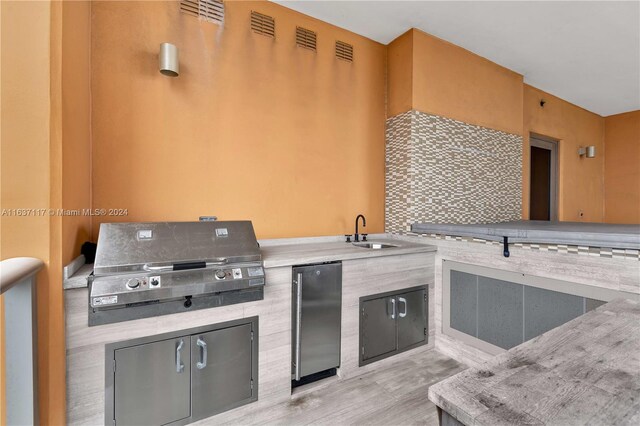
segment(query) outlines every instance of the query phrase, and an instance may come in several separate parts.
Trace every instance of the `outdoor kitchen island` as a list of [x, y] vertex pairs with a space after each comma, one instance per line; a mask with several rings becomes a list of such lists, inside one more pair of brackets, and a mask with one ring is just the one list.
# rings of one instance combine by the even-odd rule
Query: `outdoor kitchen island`
[[586, 314], [495, 357], [478, 368], [471, 368], [429, 387], [428, 398], [438, 406], [442, 425], [497, 425], [501, 424], [560, 425], [586, 424], [637, 425], [640, 421], [640, 301], [626, 299], [616, 299]]
[[[292, 266], [342, 261], [341, 355], [337, 381], [352, 378], [395, 363], [400, 359], [409, 360], [433, 349], [433, 285], [435, 248], [422, 242], [398, 241], [384, 235], [369, 235], [369, 243], [384, 245], [385, 249], [363, 248], [345, 242], [344, 237], [299, 238], [259, 241], [265, 273], [264, 299], [196, 310], [186, 306], [182, 312], [92, 326], [88, 324], [88, 287], [70, 288], [64, 292], [65, 301], [67, 376], [67, 419], [69, 424], [113, 424], [113, 414], [108, 398], [115, 398], [109, 377], [114, 375], [114, 367], [109, 363], [110, 346], [135, 339], [165, 339], [189, 334], [191, 329], [238, 322], [256, 322], [257, 363], [258, 379], [254, 384], [257, 401], [216, 415], [207, 421], [214, 423], [248, 423], [249, 416], [263, 415], [279, 404], [288, 404], [292, 397]], [[359, 363], [359, 346], [360, 298], [387, 292], [395, 292], [422, 286], [429, 296], [425, 302], [429, 319], [421, 345], [405, 352], [361, 367]], [[191, 352], [192, 370], [203, 371], [194, 363], [204, 357], [204, 351], [197, 347]], [[177, 374], [176, 365], [181, 365], [171, 353], [166, 371]], [[190, 358], [183, 351], [182, 360], [185, 370]], [[455, 361], [444, 365], [455, 366]]]

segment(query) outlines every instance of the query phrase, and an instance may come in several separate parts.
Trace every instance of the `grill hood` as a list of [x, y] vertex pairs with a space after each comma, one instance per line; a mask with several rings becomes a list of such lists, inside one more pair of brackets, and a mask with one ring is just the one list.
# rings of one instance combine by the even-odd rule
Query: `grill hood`
[[137, 223], [101, 223], [93, 272], [96, 277], [118, 273], [159, 271], [164, 270], [181, 270], [209, 266], [214, 266], [261, 261], [261, 253], [251, 221], [216, 221], [212, 222], [159, 222]]

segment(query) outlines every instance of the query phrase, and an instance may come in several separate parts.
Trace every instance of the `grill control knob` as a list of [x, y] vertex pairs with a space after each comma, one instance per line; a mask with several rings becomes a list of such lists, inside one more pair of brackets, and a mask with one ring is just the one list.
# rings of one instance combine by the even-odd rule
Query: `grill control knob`
[[216, 271], [215, 275], [217, 279], [223, 279], [227, 276], [226, 275], [225, 271], [221, 270], [217, 270], [219, 271]]
[[131, 278], [133, 279], [129, 279], [125, 286], [129, 289], [134, 289], [139, 287], [140, 285], [140, 280], [136, 278]]

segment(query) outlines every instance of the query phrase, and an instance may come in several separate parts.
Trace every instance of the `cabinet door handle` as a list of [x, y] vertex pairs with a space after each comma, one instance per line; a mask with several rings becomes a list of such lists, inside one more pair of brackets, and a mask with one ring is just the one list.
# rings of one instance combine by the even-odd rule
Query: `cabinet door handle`
[[402, 313], [399, 313], [399, 317], [402, 318], [406, 317], [407, 313], [407, 303], [406, 299], [402, 297], [398, 297], [398, 302], [404, 304], [404, 309]]
[[196, 363], [196, 367], [199, 369], [203, 369], [206, 367], [207, 363], [207, 345], [205, 341], [199, 337], [196, 343], [199, 348], [200, 346], [200, 359], [201, 360]]
[[391, 300], [392, 306], [392, 310], [391, 319], [395, 319], [396, 317], [396, 302], [395, 298], [392, 298]]
[[181, 338], [176, 348], [176, 372], [179, 373], [183, 372], [184, 368], [184, 365], [181, 360], [181, 352], [184, 345], [184, 342]]
[[296, 320], [295, 335], [296, 339], [295, 354], [295, 380], [300, 380], [301, 376], [301, 344], [300, 340], [301, 336], [302, 304], [302, 280], [303, 274], [298, 272], [296, 283]]

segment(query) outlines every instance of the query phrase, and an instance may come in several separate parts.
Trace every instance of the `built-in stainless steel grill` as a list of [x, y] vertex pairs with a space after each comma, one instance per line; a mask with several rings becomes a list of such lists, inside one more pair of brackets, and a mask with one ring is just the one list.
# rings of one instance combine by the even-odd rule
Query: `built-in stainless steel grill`
[[101, 224], [93, 273], [90, 279], [89, 304], [89, 325], [102, 324], [262, 299], [265, 280], [261, 253], [250, 221], [216, 221], [210, 222], [107, 223]]

